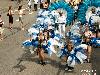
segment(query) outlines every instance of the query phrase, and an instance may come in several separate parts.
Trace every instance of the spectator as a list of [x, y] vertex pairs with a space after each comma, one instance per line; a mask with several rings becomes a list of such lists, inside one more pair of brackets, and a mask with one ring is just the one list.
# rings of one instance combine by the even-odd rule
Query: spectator
[[12, 6], [9, 6], [9, 8], [7, 16], [9, 16], [9, 28], [12, 29], [13, 20], [13, 16], [14, 14], [12, 8]]
[[43, 7], [43, 0], [40, 0], [40, 9], [44, 8]]
[[92, 48], [92, 46], [91, 42], [90, 42], [93, 34], [92, 33], [89, 29], [89, 27], [87, 25], [84, 35], [85, 33], [85, 42], [88, 46], [87, 55], [87, 63], [88, 61], [90, 64], [91, 60], [90, 62], [91, 58]]
[[23, 13], [24, 9], [23, 11], [22, 6], [23, 5], [19, 6], [18, 11], [19, 17], [19, 21], [21, 24], [21, 29], [24, 30], [23, 25], [22, 16], [26, 14]]
[[31, 0], [28, 0], [28, 5], [29, 11], [31, 11], [32, 3], [31, 5]]
[[37, 11], [37, 8], [38, 0], [34, 0], [34, 10]]
[[17, 3], [20, 4], [22, 0], [17, 0]]
[[4, 28], [3, 30], [2, 26], [4, 23], [1, 17], [1, 14], [0, 16], [0, 40], [3, 40], [2, 35]]

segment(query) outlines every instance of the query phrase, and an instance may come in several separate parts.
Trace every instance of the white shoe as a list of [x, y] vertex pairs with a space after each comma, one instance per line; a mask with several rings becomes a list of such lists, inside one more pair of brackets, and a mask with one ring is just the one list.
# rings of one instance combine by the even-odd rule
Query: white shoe
[[19, 20], [20, 19], [15, 20], [18, 22]]
[[71, 69], [66, 70], [70, 72], [74, 70]]
[[68, 67], [67, 68], [66, 66], [65, 71], [68, 71]]
[[74, 68], [73, 67], [69, 67], [69, 66], [65, 68], [65, 71], [69, 71], [70, 72], [74, 70]]

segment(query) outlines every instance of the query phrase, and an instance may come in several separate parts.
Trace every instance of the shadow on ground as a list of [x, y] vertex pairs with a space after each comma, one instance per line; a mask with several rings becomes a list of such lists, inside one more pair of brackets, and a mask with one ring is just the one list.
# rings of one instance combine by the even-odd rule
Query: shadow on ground
[[[36, 52], [33, 54], [31, 54], [29, 49], [25, 49], [24, 52], [17, 60], [18, 61], [17, 64], [13, 67], [14, 69], [19, 68], [20, 69], [19, 72], [23, 71], [23, 70], [27, 68], [21, 64], [21, 63], [25, 61], [34, 62], [40, 65], [41, 65], [39, 62], [39, 58], [37, 57], [37, 53]], [[48, 61], [50, 61], [45, 63], [48, 64], [51, 66], [56, 67], [54, 68], [59, 68], [59, 73], [60, 71], [60, 70], [64, 70], [65, 66], [60, 64], [60, 62], [55, 60], [53, 60], [47, 56], [48, 57], [44, 60]], [[59, 75], [59, 74], [58, 73], [58, 75]]]
[[[17, 69], [15, 68], [19, 69], [19, 72], [21, 72], [27, 68], [21, 64], [22, 62], [26, 61], [30, 62], [34, 62], [40, 65], [41, 65], [39, 62], [39, 58], [37, 57], [37, 53], [36, 52], [33, 54], [31, 54], [29, 49], [25, 49], [24, 52], [20, 57], [20, 58], [17, 59], [18, 63], [12, 68]], [[58, 68], [57, 74], [55, 75], [61, 75], [62, 70], [63, 71], [63, 75], [65, 75], [65, 73], [76, 73], [74, 72], [68, 72], [64, 70], [66, 66], [61, 64], [61, 62], [56, 60], [55, 58], [55, 60], [51, 58], [50, 58], [47, 56], [45, 60], [49, 62], [46, 62], [46, 65], [48, 65], [48, 64], [53, 67], [56, 68]]]

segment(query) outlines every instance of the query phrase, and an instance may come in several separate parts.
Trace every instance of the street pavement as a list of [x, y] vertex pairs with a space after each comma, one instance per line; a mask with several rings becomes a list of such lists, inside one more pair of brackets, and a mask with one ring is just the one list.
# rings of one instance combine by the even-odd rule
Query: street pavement
[[[38, 59], [37, 55], [33, 54], [30, 53], [29, 50], [25, 49], [22, 48], [22, 42], [26, 40], [27, 39], [26, 35], [27, 31], [27, 29], [31, 27], [33, 23], [35, 23], [37, 12], [35, 11], [34, 10], [32, 14], [29, 14], [29, 11], [26, 10], [24, 11], [25, 15], [23, 16], [23, 20], [24, 24], [23, 24], [25, 29], [24, 31], [20, 30], [20, 23], [17, 21], [16, 20], [18, 19], [18, 15], [17, 12], [15, 13], [13, 17], [14, 17], [14, 21], [13, 28], [12, 30], [8, 29], [9, 25], [8, 26], [8, 21], [7, 12], [1, 13], [2, 15], [2, 17], [5, 23], [3, 27], [4, 29], [4, 37], [3, 41], [0, 41], [0, 75], [82, 75], [81, 71], [88, 70], [92, 71], [92, 65], [94, 65], [90, 63], [78, 64], [76, 65], [75, 68], [74, 72], [67, 72], [63, 69], [65, 68], [64, 64], [62, 64], [61, 65], [60, 60], [61, 59], [57, 58], [57, 56], [53, 54], [50, 59], [46, 54], [47, 58], [46, 60], [50, 61], [47, 65], [43, 66], [38, 63]], [[6, 1], [0, 0], [0, 5], [2, 1], [2, 8], [5, 10], [7, 9], [5, 8], [9, 6], [5, 4], [8, 4], [6, 2]], [[16, 7], [12, 10], [17, 10], [16, 6], [12, 1], [12, 6]], [[23, 7], [25, 9], [27, 8], [27, 4], [24, 4]], [[3, 8], [3, 2], [5, 2], [4, 5], [6, 7]], [[27, 3], [26, 1], [25, 3]], [[0, 6], [1, 8], [1, 4]]]
[[100, 65], [100, 48], [95, 48], [93, 49], [92, 60], [92, 70], [95, 70], [93, 71], [97, 73], [97, 75], [100, 75], [100, 67], [99, 69]]
[[[14, 8], [18, 8], [18, 4], [17, 1], [4, 0], [0, 0], [0, 14], [4, 13], [8, 11], [9, 6], [12, 6]], [[26, 4], [27, 1], [25, 0], [23, 1], [24, 2], [19, 5], [23, 4], [22, 5]]]

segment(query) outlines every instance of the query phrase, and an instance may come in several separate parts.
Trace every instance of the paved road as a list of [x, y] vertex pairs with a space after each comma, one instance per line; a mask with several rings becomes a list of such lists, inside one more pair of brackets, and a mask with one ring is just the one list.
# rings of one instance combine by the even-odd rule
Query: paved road
[[94, 50], [92, 56], [92, 71], [93, 69], [95, 71], [96, 69], [97, 75], [100, 75], [100, 67], [99, 69], [100, 65], [100, 48], [94, 48]]
[[[8, 28], [8, 17], [6, 16], [7, 12], [3, 13], [2, 14], [3, 19], [5, 23], [4, 26], [5, 29], [4, 32], [5, 37], [3, 41], [0, 41], [0, 75], [43, 75], [41, 74], [46, 75], [81, 75], [81, 71], [84, 70], [90, 70], [92, 69], [92, 65], [91, 63], [87, 63], [78, 65], [75, 66], [75, 71], [73, 73], [67, 72], [64, 71], [64, 67], [65, 67], [62, 63], [62, 65], [59, 63], [60, 59], [58, 59], [54, 54], [51, 58], [51, 60], [47, 55], [47, 60], [51, 61], [51, 63], [49, 63], [45, 66], [40, 66], [42, 65], [38, 64], [38, 57], [35, 55], [31, 55], [29, 51], [24, 49], [22, 49], [21, 44], [24, 40], [26, 40], [25, 34], [26, 36], [26, 30], [34, 23], [35, 23], [36, 16], [36, 12], [34, 10], [33, 14], [27, 14], [30, 12], [26, 11], [25, 10], [26, 15], [23, 18], [24, 23], [25, 31], [21, 31], [19, 28], [20, 26], [19, 22], [16, 21], [17, 18], [18, 20], [17, 12], [14, 16], [14, 20], [13, 29], [11, 32]], [[24, 8], [28, 7], [27, 6], [26, 3], [23, 7]], [[14, 10], [16, 10], [15, 8]]]

